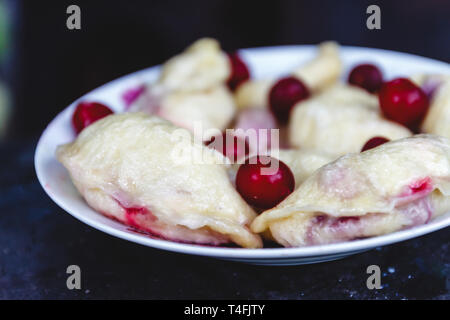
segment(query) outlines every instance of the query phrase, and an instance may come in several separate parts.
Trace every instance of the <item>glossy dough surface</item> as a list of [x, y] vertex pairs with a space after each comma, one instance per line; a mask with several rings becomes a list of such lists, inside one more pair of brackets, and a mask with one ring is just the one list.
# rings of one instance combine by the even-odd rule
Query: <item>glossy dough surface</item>
[[213, 39], [205, 38], [197, 41], [180, 54], [170, 59], [163, 65], [160, 77], [156, 83], [147, 86], [146, 92], [131, 105], [130, 111], [140, 111], [160, 116], [178, 125], [191, 130], [196, 126], [201, 126], [204, 130], [213, 129], [224, 130], [234, 117], [236, 110], [233, 95], [225, 85], [230, 73], [230, 66], [226, 54], [222, 51], [218, 42]]
[[362, 153], [348, 154], [320, 168], [287, 198], [276, 207], [261, 214], [252, 222], [251, 229], [255, 232], [263, 232], [269, 229], [273, 238], [279, 243], [288, 247], [329, 243], [379, 235], [426, 223], [432, 218], [450, 210], [450, 142], [446, 138], [430, 135], [419, 135], [390, 142]]
[[302, 150], [288, 149], [280, 149], [276, 157], [277, 158], [285, 163], [291, 170], [294, 176], [296, 188], [301, 185], [304, 181], [318, 169], [324, 165], [335, 159], [321, 152], [314, 150], [300, 149]]
[[298, 103], [292, 111], [289, 126], [289, 140], [292, 146], [300, 148], [318, 149], [331, 155], [339, 156], [352, 152], [359, 152], [365, 143], [370, 139], [376, 136], [381, 136], [393, 140], [403, 138], [411, 135], [410, 131], [404, 127], [381, 117], [378, 110], [376, 98], [360, 89], [344, 85], [339, 85], [313, 98]]
[[[228, 177], [224, 157], [219, 153], [194, 142], [192, 136], [187, 130], [178, 128], [163, 119], [138, 113], [126, 113], [106, 117], [85, 129], [74, 142], [58, 147], [57, 154], [59, 161], [67, 168], [75, 185], [91, 207], [104, 214], [126, 224], [170, 240], [215, 245], [232, 242], [244, 247], [255, 248], [262, 246], [261, 239], [246, 227], [257, 216], [238, 194]], [[200, 162], [193, 162], [191, 157], [182, 157], [191, 154], [197, 157], [201, 154]]]

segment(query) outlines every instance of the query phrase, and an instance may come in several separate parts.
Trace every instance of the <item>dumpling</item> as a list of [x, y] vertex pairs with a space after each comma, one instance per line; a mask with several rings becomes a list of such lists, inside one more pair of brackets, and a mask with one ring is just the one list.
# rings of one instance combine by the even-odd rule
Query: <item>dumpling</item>
[[201, 126], [203, 130], [213, 129], [224, 130], [234, 117], [236, 110], [233, 96], [226, 85], [230, 72], [230, 65], [227, 57], [216, 40], [205, 38], [197, 41], [182, 53], [170, 59], [164, 64], [159, 78], [156, 82], [149, 85], [144, 88], [137, 99], [128, 107], [128, 111], [134, 112], [139, 111], [162, 117], [178, 125], [191, 130], [196, 126]]
[[234, 94], [235, 102], [238, 109], [255, 108], [268, 108], [268, 97], [270, 90], [277, 80], [273, 79], [259, 79], [257, 80], [250, 80], [243, 83], [237, 88]]
[[393, 140], [410, 136], [411, 132], [405, 127], [381, 117], [374, 97], [360, 89], [347, 86], [338, 86], [319, 95], [314, 98], [298, 103], [292, 111], [289, 123], [289, 140], [292, 146], [299, 148], [317, 149], [334, 156], [339, 156], [352, 152], [359, 152], [365, 143], [370, 139], [376, 136], [381, 136]]
[[[225, 86], [219, 86], [203, 92], [192, 92], [188, 93], [182, 92], [177, 92], [163, 98], [161, 102], [161, 107], [156, 114], [161, 117], [168, 120], [177, 125], [188, 129], [200, 137], [201, 133], [206, 135], [207, 131], [211, 130], [211, 134], [202, 138], [206, 139], [215, 134], [211, 129], [216, 129], [220, 131], [224, 130], [233, 118], [235, 114], [234, 102], [232, 96], [229, 91]], [[199, 130], [195, 130], [196, 126]]]
[[[339, 78], [342, 72], [342, 63], [339, 54], [339, 46], [334, 42], [326, 42], [319, 45], [318, 53], [316, 57], [306, 64], [299, 67], [292, 72], [292, 76], [299, 78], [305, 83], [311, 91], [316, 92], [320, 91], [335, 83]], [[235, 93], [235, 99], [238, 110], [250, 107], [255, 107], [264, 108], [268, 107], [268, 97], [272, 86], [276, 83], [277, 79], [261, 79], [246, 82], [239, 86]]]
[[294, 176], [296, 188], [301, 185], [304, 181], [318, 169], [324, 165], [336, 159], [322, 152], [316, 150], [298, 149], [279, 149], [277, 158], [286, 164], [291, 170]]
[[348, 154], [320, 168], [286, 199], [274, 208], [264, 212], [253, 221], [250, 229], [259, 233], [269, 230], [273, 238], [283, 246], [292, 247], [332, 243], [380, 235], [427, 223], [430, 219], [450, 211], [450, 141], [443, 137], [428, 135], [419, 135], [412, 137], [390, 142], [373, 149], [360, 153]]
[[168, 60], [163, 66], [157, 85], [162, 87], [167, 91], [182, 91], [189, 92], [206, 90], [221, 85], [226, 82], [230, 74], [230, 66], [229, 61], [225, 53], [221, 50], [220, 45], [216, 40], [209, 38], [203, 38], [195, 42], [180, 54]]
[[248, 226], [256, 215], [235, 190], [227, 174], [226, 158], [216, 151], [196, 142], [187, 130], [179, 128], [160, 118], [139, 113], [127, 113], [112, 115], [98, 121], [85, 129], [74, 142], [61, 146], [57, 150], [57, 157], [70, 173], [73, 183], [90, 206], [96, 210], [123, 223], [166, 239], [183, 242], [218, 245], [233, 242], [243, 247], [256, 248], [263, 246], [260, 237], [249, 230]]
[[330, 42], [325, 42], [319, 45], [319, 49], [318, 54], [315, 59], [293, 71], [293, 75], [303, 80], [311, 91], [320, 91], [335, 83], [341, 75], [343, 66], [339, 54], [339, 46], [337, 43], [329, 41]]
[[435, 91], [445, 82], [449, 82], [450, 80], [450, 75], [448, 74], [426, 74], [422, 73], [420, 74], [416, 74], [410, 77], [410, 80], [414, 82], [417, 85], [421, 87], [421, 88], [427, 95], [430, 98], [434, 95]]
[[444, 136], [450, 139], [450, 80], [448, 80], [440, 85], [434, 94], [431, 103], [430, 108], [426, 116], [422, 126], [422, 130], [427, 133], [430, 133]]
[[315, 97], [327, 102], [339, 104], [351, 104], [360, 106], [374, 111], [379, 113], [379, 104], [377, 96], [369, 93], [365, 90], [355, 86], [339, 83], [323, 91], [320, 95]]
[[[235, 122], [234, 131], [235, 135], [240, 136], [248, 141], [250, 150], [258, 153], [263, 152], [271, 148], [272, 138], [274, 138], [275, 144], [280, 142], [279, 135], [279, 131], [277, 123], [273, 113], [266, 109], [254, 108], [249, 108], [251, 109], [242, 110], [238, 115]], [[259, 150], [260, 148], [264, 148], [264, 150]]]

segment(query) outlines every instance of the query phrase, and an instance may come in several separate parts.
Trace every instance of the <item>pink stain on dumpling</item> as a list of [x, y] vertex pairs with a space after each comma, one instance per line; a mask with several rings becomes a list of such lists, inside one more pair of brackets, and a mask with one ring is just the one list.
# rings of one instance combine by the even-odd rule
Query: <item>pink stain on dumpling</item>
[[[152, 214], [147, 208], [137, 207], [133, 207], [127, 208], [119, 203], [125, 211], [125, 224], [135, 229], [135, 231], [150, 235], [155, 238], [160, 239], [178, 242], [184, 242], [180, 239], [166, 236], [161, 232], [160, 228], [156, 228], [157, 217]], [[145, 214], [145, 219], [146, 220], [142, 219]]]
[[146, 89], [146, 86], [144, 85], [139, 85], [139, 86], [131, 88], [125, 91], [122, 96], [122, 100], [123, 100], [125, 104], [125, 108], [128, 109], [131, 105], [134, 102], [143, 94]]
[[242, 110], [238, 116], [236, 124], [234, 129], [242, 129], [244, 132], [244, 134], [251, 132], [247, 130], [254, 130], [254, 136], [257, 139], [253, 139], [250, 135], [248, 141], [249, 141], [250, 149], [255, 151], [259, 149], [258, 146], [265, 146], [268, 150], [272, 144], [271, 137], [271, 130], [277, 128], [277, 124], [275, 119], [271, 112], [265, 109], [251, 108], [252, 109]]
[[324, 168], [321, 173], [319, 178], [320, 186], [325, 192], [333, 195], [338, 197], [342, 199], [349, 199], [354, 198], [357, 196], [365, 189], [368, 182], [365, 176], [358, 172], [350, 168], [342, 167], [329, 166]]
[[149, 221], [156, 221], [157, 219], [152, 213], [145, 208], [124, 208], [125, 210], [125, 215], [126, 223], [131, 226], [138, 228], [142, 228], [141, 224], [137, 222], [137, 216], [140, 215], [149, 215]]
[[426, 194], [430, 192], [433, 188], [432, 186], [432, 182], [430, 177], [427, 177], [416, 181], [409, 186], [412, 195], [413, 194], [424, 193]]
[[[388, 213], [382, 213], [370, 212], [362, 216], [354, 216], [334, 217], [324, 214], [320, 214], [312, 218], [306, 234], [306, 240], [309, 245], [346, 241], [360, 238], [366, 236], [369, 229], [375, 225], [383, 223], [384, 219]], [[428, 223], [432, 217], [434, 212], [430, 196], [430, 194], [433, 190], [433, 185], [431, 177], [426, 177], [414, 181], [406, 186], [401, 195], [395, 198], [395, 214], [399, 214], [403, 217], [400, 229], [408, 228]], [[329, 170], [322, 177], [321, 183], [328, 191], [338, 195], [347, 197], [356, 195], [352, 192], [358, 187], [354, 184], [349, 187], [348, 183], [352, 177], [352, 173], [344, 168], [337, 170]]]
[[435, 75], [431, 75], [426, 78], [421, 87], [421, 88], [425, 93], [428, 97], [430, 99], [431, 99], [436, 91], [440, 86], [443, 82], [442, 78], [439, 78], [441, 77]]
[[[176, 225], [172, 225], [164, 223], [157, 218], [150, 210], [144, 207], [139, 207], [131, 206], [129, 200], [125, 194], [121, 192], [117, 192], [113, 198], [124, 209], [125, 213], [124, 217], [121, 222], [134, 229], [134, 231], [150, 235], [154, 238], [182, 243], [188, 243], [205, 244], [215, 246], [230, 242], [228, 237], [212, 230], [196, 230]], [[103, 213], [105, 215], [111, 217], [111, 215]], [[119, 218], [114, 217], [116, 221]]]
[[405, 187], [404, 191], [397, 197], [397, 207], [402, 205], [416, 200], [422, 198], [426, 196], [433, 191], [433, 185], [431, 177], [426, 177], [414, 181]]
[[365, 221], [364, 217], [360, 217], [346, 216], [337, 218], [326, 215], [318, 215], [312, 219], [307, 231], [306, 240], [309, 245], [313, 245], [325, 243], [346, 241], [355, 239], [363, 232], [365, 224], [364, 221]]
[[160, 94], [153, 91], [151, 87], [147, 87], [143, 85], [142, 86], [131, 89], [127, 92], [123, 96], [126, 106], [126, 111], [138, 112], [142, 112], [146, 113], [150, 115], [158, 114], [160, 110], [161, 100], [163, 96]]
[[433, 210], [429, 196], [425, 196], [415, 200], [399, 208], [398, 208], [410, 221], [407, 227], [411, 227], [421, 225], [427, 223], [431, 220], [433, 214]]

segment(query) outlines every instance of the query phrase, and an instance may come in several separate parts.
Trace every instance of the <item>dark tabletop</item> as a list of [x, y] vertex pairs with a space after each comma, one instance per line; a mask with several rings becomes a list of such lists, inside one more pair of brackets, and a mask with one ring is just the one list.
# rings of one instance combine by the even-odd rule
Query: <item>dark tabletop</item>
[[[450, 299], [450, 281], [449, 228], [412, 240], [374, 250], [336, 261], [312, 265], [285, 267], [256, 266], [166, 252], [143, 246], [113, 237], [89, 227], [66, 213], [50, 200], [39, 184], [35, 175], [33, 160], [36, 140], [11, 141], [0, 146], [0, 196], [0, 299], [235, 299]], [[69, 265], [77, 265], [81, 267], [82, 289], [69, 291], [66, 286], [67, 277], [66, 270]], [[367, 290], [367, 267], [374, 264], [382, 269], [381, 290]]]

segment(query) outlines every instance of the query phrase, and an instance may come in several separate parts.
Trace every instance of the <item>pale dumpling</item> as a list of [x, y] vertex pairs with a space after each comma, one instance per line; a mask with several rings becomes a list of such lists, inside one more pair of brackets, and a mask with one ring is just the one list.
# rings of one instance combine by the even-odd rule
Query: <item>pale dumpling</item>
[[293, 71], [293, 75], [303, 80], [310, 90], [315, 91], [319, 91], [324, 89], [337, 82], [342, 73], [343, 65], [339, 53], [339, 46], [336, 42], [328, 41], [319, 45], [317, 57], [306, 64], [301, 66]]
[[322, 152], [316, 150], [300, 149], [281, 149], [277, 151], [276, 159], [277, 158], [286, 164], [291, 170], [294, 176], [296, 188], [304, 182], [315, 171], [324, 165], [336, 159]]
[[369, 93], [365, 90], [361, 88], [355, 86], [339, 83], [330, 87], [319, 95], [314, 97], [327, 102], [339, 104], [351, 104], [360, 106], [371, 110], [379, 113], [379, 104], [377, 96]]
[[447, 80], [438, 87], [434, 93], [431, 101], [430, 108], [426, 116], [422, 126], [422, 130], [427, 133], [430, 133], [444, 136], [450, 139], [450, 80]]
[[157, 85], [162, 87], [167, 91], [200, 91], [209, 89], [223, 84], [228, 78], [230, 74], [230, 64], [225, 52], [221, 50], [219, 42], [217, 40], [209, 38], [203, 38], [195, 42], [180, 54], [168, 60], [163, 66]]
[[421, 87], [422, 90], [426, 93], [428, 97], [432, 97], [436, 90], [444, 83], [450, 81], [450, 74], [437, 74], [433, 73], [433, 74], [420, 73], [420, 74], [411, 75], [410, 80], [412, 81], [417, 85]]
[[257, 79], [247, 81], [238, 86], [234, 94], [235, 101], [236, 103], [236, 107], [240, 110], [248, 108], [268, 108], [269, 100], [268, 102], [268, 97], [270, 90], [277, 80], [273, 79]]
[[[200, 137], [200, 133], [205, 141], [211, 136], [217, 134], [210, 129], [216, 129], [219, 131], [223, 131], [234, 117], [235, 111], [233, 98], [228, 89], [224, 86], [219, 86], [202, 92], [192, 92], [188, 93], [182, 92], [177, 92], [163, 98], [161, 102], [161, 108], [158, 110], [157, 115], [172, 122], [177, 125], [188, 129]], [[208, 136], [207, 133], [208, 130], [212, 131]]]
[[[342, 72], [342, 62], [339, 55], [339, 47], [337, 43], [333, 42], [325, 42], [319, 45], [317, 55], [309, 62], [293, 70], [291, 75], [302, 80], [309, 89], [313, 92], [318, 92], [336, 83]], [[238, 109], [242, 109], [250, 107], [264, 108], [268, 107], [268, 98], [270, 90], [278, 79], [258, 79], [245, 82], [238, 87], [235, 93], [236, 104]]]
[[348, 154], [320, 168], [287, 198], [276, 207], [264, 212], [255, 219], [251, 225], [252, 231], [260, 233], [270, 231], [272, 237], [283, 246], [292, 247], [332, 243], [380, 235], [427, 223], [430, 219], [450, 211], [450, 142], [447, 138], [431, 135], [419, 135], [390, 142], [364, 152]]
[[350, 152], [359, 152], [365, 143], [370, 139], [376, 136], [381, 136], [391, 140], [403, 138], [412, 134], [407, 128], [396, 123], [387, 120], [381, 117], [374, 97], [360, 89], [347, 86], [337, 86], [313, 98], [298, 103], [292, 111], [289, 123], [289, 140], [292, 146], [299, 148], [317, 149], [334, 156], [340, 156]]
[[57, 151], [58, 160], [67, 168], [76, 187], [91, 207], [105, 215], [126, 224], [166, 239], [183, 242], [216, 245], [233, 242], [242, 247], [257, 248], [263, 246], [260, 237], [249, 230], [248, 226], [256, 215], [235, 190], [227, 174], [227, 160], [218, 152], [197, 143], [186, 129], [178, 128], [167, 121], [160, 118], [139, 113], [127, 113], [108, 116], [84, 129], [74, 142], [59, 147]]
[[206, 130], [211, 129], [224, 130], [234, 117], [236, 110], [233, 96], [226, 85], [230, 72], [230, 66], [226, 54], [222, 51], [218, 42], [213, 39], [205, 38], [197, 41], [180, 54], [168, 60], [163, 66], [160, 76], [156, 82], [146, 86], [144, 92], [128, 107], [128, 111], [134, 112], [139, 111], [162, 117], [178, 125], [191, 130], [196, 126]]

